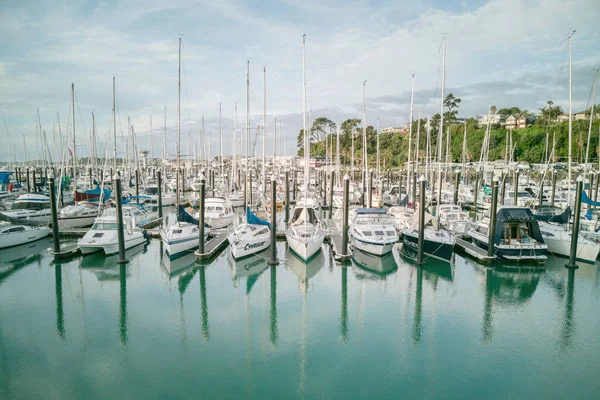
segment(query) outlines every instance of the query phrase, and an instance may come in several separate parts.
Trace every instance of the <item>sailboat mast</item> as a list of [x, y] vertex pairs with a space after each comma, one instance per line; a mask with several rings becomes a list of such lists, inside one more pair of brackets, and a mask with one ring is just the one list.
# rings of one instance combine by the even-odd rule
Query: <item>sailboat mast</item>
[[73, 161], [73, 192], [75, 197], [76, 189], [77, 176], [76, 153], [76, 142], [75, 119], [75, 98], [74, 83], [72, 83], [72, 107], [73, 129], [73, 149], [72, 153]]
[[410, 101], [409, 130], [409, 135], [408, 156], [406, 185], [407, 191], [407, 199], [411, 192], [410, 188], [411, 180], [411, 163], [412, 141], [413, 119], [414, 90], [414, 74], [412, 74], [411, 83], [411, 97]]
[[[368, 165], [366, 143], [366, 85], [366, 79], [363, 83], [363, 118], [362, 122], [363, 138], [363, 163], [362, 186], [364, 190], [366, 187], [366, 178], [368, 171]], [[363, 197], [364, 199], [364, 194]]]
[[591, 102], [589, 127], [587, 141], [585, 161], [586, 166], [586, 170], [587, 172], [588, 156], [591, 138], [592, 127], [594, 111], [595, 100], [596, 90], [596, 86], [598, 74], [597, 68], [594, 72], [594, 77], [592, 93]]
[[162, 156], [163, 160], [166, 160], [166, 150], [167, 144], [166, 146], [167, 127], [167, 108], [168, 107], [164, 106], [164, 126], [163, 145], [163, 152]]
[[442, 63], [442, 80], [441, 91], [440, 122], [440, 126], [438, 134], [438, 192], [437, 205], [441, 204], [441, 200], [442, 182], [441, 178], [442, 176], [441, 172], [442, 170], [441, 166], [442, 158], [442, 146], [444, 131], [443, 132], [444, 112], [444, 106], [445, 84], [445, 73], [446, 51], [446, 34], [444, 34], [442, 41], [443, 48]]
[[113, 155], [114, 161], [115, 171], [116, 173], [117, 163], [117, 149], [116, 128], [116, 104], [115, 83], [115, 76], [113, 76], [113, 105], [112, 109], [113, 125]]
[[180, 175], [180, 111], [181, 77], [181, 38], [179, 38], [179, 44], [178, 67], [178, 91], [177, 114], [177, 160], [176, 183], [176, 203], [178, 208], [180, 202], [180, 183], [179, 185], [180, 178], [179, 173]]
[[[91, 160], [92, 168], [95, 168], [96, 164], [96, 159], [97, 155], [96, 148], [95, 124], [95, 116], [93, 111], [92, 114], [92, 122], [91, 145], [92, 149], [91, 154]], [[90, 175], [90, 188], [92, 184], [92, 180]]]
[[572, 169], [572, 43], [571, 39], [575, 32], [574, 30], [568, 37], [569, 68], [569, 108], [568, 131], [568, 174], [569, 178], [568, 187], [568, 204], [570, 204], [571, 198]]
[[266, 164], [265, 166], [266, 160], [266, 133], [267, 129], [266, 110], [266, 96], [267, 92], [266, 87], [266, 66], [263, 66], [264, 85], [263, 104], [263, 127], [262, 131], [263, 135], [262, 161], [262, 169], [263, 191], [265, 195], [267, 186], [266, 179]]
[[237, 120], [237, 100], [234, 106], [234, 117], [233, 140], [232, 163], [232, 187], [235, 187], [235, 184], [237, 176]]
[[339, 118], [338, 116], [337, 122], [337, 126], [336, 145], [336, 179], [339, 183], [340, 179], [340, 140], [339, 142], [340, 134], [340, 125]]
[[303, 122], [304, 144], [304, 159], [305, 163], [304, 168], [304, 191], [305, 205], [308, 203], [306, 203], [308, 188], [308, 182], [310, 178], [309, 169], [310, 145], [308, 141], [309, 138], [307, 133], [306, 96], [306, 75], [305, 52], [306, 34], [303, 34], [303, 100]]
[[152, 118], [152, 114], [150, 114], [150, 159], [152, 162], [153, 158], [153, 133]]
[[248, 187], [249, 179], [249, 149], [250, 127], [250, 121], [249, 98], [249, 84], [250, 86], [249, 77], [249, 65], [250, 61], [247, 60], [246, 88], [246, 151], [245, 172], [244, 191], [246, 208], [248, 205], [249, 193], [247, 192], [252, 190], [252, 188]]

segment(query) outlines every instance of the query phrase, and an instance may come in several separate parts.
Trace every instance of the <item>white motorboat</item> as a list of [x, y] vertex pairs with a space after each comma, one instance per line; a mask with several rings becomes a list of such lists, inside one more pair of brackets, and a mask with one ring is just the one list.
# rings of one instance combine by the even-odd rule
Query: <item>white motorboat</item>
[[87, 202], [74, 205], [66, 206], [60, 210], [58, 217], [58, 225], [60, 229], [71, 228], [75, 228], [91, 226], [102, 211], [98, 204], [88, 203]]
[[235, 213], [232, 206], [227, 199], [221, 197], [205, 198], [205, 222], [213, 229], [218, 229], [227, 227], [231, 225], [236, 217]]
[[410, 223], [413, 218], [414, 214], [414, 210], [403, 206], [393, 206], [389, 208], [388, 213], [395, 228], [399, 232], [410, 227]]
[[399, 236], [390, 218], [383, 209], [374, 208], [372, 209], [360, 209], [356, 210], [355, 217], [351, 223], [349, 234], [354, 247], [364, 252], [379, 256], [390, 253], [395, 243], [399, 242]]
[[468, 231], [471, 225], [470, 219], [467, 213], [464, 212], [460, 206], [454, 205], [444, 204], [439, 206], [438, 207], [438, 216], [440, 225], [455, 235], [465, 235]]
[[7, 217], [14, 219], [27, 220], [30, 222], [34, 222], [47, 223], [51, 218], [51, 210], [50, 199], [48, 196], [40, 194], [23, 194], [16, 199], [13, 203], [10, 210], [1, 212]]
[[246, 223], [239, 226], [234, 231], [229, 234], [228, 239], [230, 246], [232, 255], [234, 259], [240, 259], [262, 251], [269, 247], [271, 231], [269, 223], [256, 217], [249, 208], [247, 210]]
[[[543, 239], [547, 246], [549, 252], [558, 255], [566, 257], [570, 257], [570, 250], [572, 233], [567, 231], [563, 225], [544, 222], [539, 222], [539, 226]], [[591, 263], [595, 262], [600, 251], [600, 244], [594, 242], [585, 238], [579, 233], [577, 243], [576, 258], [579, 260]]]
[[[116, 214], [110, 214], [101, 216], [96, 218], [92, 227], [78, 243], [80, 249], [83, 255], [102, 251], [107, 255], [118, 253], [119, 249], [118, 236], [118, 227]], [[146, 235], [144, 231], [136, 229], [133, 217], [124, 215], [123, 218], [123, 229], [125, 249], [129, 249], [146, 241]]]
[[0, 248], [5, 248], [22, 245], [28, 243], [47, 237], [49, 233], [49, 227], [35, 227], [22, 225], [18, 225], [3, 223], [0, 226]]
[[[493, 236], [494, 253], [498, 258], [514, 262], [529, 261], [542, 262], [546, 260], [546, 254], [549, 248], [543, 234], [540, 233], [541, 224], [535, 219], [530, 209], [526, 207], [503, 206], [498, 209], [496, 216], [496, 227]], [[474, 244], [484, 250], [488, 250], [490, 221], [489, 217], [484, 217], [476, 227], [469, 228], [468, 235]], [[470, 250], [464, 249], [469, 255]]]
[[315, 209], [308, 207], [297, 207], [294, 212], [294, 215], [286, 232], [286, 236], [289, 249], [304, 262], [310, 261], [320, 250], [324, 240], [325, 234], [321, 227], [316, 215]]

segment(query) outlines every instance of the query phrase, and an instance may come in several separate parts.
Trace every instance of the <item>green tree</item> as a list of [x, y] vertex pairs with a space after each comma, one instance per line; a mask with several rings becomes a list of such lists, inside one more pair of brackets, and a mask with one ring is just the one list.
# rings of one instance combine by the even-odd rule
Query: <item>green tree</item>
[[461, 102], [461, 98], [456, 97], [451, 93], [446, 96], [444, 100], [444, 107], [448, 110], [444, 114], [444, 119], [450, 123], [456, 122], [458, 111], [459, 105]]

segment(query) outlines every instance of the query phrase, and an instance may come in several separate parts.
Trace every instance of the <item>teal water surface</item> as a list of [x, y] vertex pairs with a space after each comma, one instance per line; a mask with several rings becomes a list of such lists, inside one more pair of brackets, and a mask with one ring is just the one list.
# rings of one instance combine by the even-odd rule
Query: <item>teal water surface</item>
[[131, 262], [121, 267], [114, 257], [90, 256], [55, 265], [47, 251], [51, 241], [44, 240], [24, 247], [0, 251], [0, 399], [143, 399], [336, 398], [442, 398], [447, 399], [598, 398], [600, 362], [600, 273], [596, 265], [584, 265], [569, 276], [564, 259], [550, 259], [545, 270], [487, 268], [457, 255], [453, 265], [432, 263], [419, 268], [402, 260], [397, 253], [381, 260], [359, 253], [349, 266], [335, 265], [327, 248], [306, 267], [286, 251], [285, 243], [277, 243], [281, 265], [268, 266], [265, 254], [234, 263], [226, 250], [208, 266], [196, 266], [192, 255], [169, 262], [157, 240], [128, 252]]

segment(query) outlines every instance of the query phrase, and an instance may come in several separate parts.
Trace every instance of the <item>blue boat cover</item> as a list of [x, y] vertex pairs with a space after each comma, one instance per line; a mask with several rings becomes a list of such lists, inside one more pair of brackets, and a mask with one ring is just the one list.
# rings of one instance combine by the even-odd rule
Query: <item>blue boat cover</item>
[[582, 190], [581, 196], [582, 194], [581, 201], [582, 203], [594, 206], [596, 207], [600, 206], [600, 202], [596, 201], [594, 201], [588, 197], [588, 196], [585, 190]]
[[249, 224], [260, 225], [264, 225], [269, 227], [270, 229], [270, 223], [257, 217], [251, 210], [248, 206], [246, 212], [247, 223]]
[[12, 172], [8, 172], [4, 171], [2, 172], [0, 172], [0, 184], [9, 184], [10, 182], [10, 177], [12, 174]]
[[[185, 211], [184, 207], [181, 205], [179, 205], [177, 211], [177, 221], [182, 222], [191, 223], [189, 224], [199, 225], [199, 221]], [[205, 223], [205, 227], [211, 228], [210, 227], [209, 225]]]
[[[87, 194], [101, 195], [101, 190], [100, 185], [95, 185], [97, 186], [93, 189], [86, 190], [84, 193]], [[103, 192], [103, 199], [109, 199], [111, 194], [112, 193], [110, 189], [104, 188], [102, 194]]]
[[360, 208], [362, 209], [357, 209], [356, 212], [357, 215], [370, 214], [386, 214], [386, 212], [384, 209], [376, 208]]

